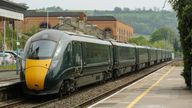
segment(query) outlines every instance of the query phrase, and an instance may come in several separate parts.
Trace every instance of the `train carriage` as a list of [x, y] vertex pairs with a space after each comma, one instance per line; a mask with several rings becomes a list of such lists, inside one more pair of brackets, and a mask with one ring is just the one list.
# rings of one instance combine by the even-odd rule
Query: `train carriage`
[[157, 53], [157, 63], [163, 62], [162, 61], [162, 53], [161, 49], [158, 48], [156, 49]]
[[114, 76], [117, 77], [126, 73], [130, 72], [135, 71], [136, 63], [136, 46], [131, 44], [120, 43], [116, 42], [112, 42], [113, 46], [114, 63]]
[[149, 55], [149, 66], [151, 66], [157, 63], [157, 50], [158, 49], [154, 48], [149, 47], [148, 49]]
[[141, 69], [145, 68], [149, 66], [148, 63], [149, 65], [149, 60], [148, 49], [150, 48], [143, 46], [136, 46], [136, 52], [137, 64], [137, 68], [138, 70]]

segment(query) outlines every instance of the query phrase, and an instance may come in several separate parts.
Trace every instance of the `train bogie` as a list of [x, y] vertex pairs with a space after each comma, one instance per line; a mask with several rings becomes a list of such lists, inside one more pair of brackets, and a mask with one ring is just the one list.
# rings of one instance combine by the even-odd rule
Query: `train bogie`
[[114, 66], [113, 71], [114, 77], [117, 77], [130, 72], [135, 71], [136, 57], [136, 49], [135, 51], [136, 47], [134, 45], [122, 43], [112, 42], [113, 46], [114, 46], [113, 48], [114, 62]]

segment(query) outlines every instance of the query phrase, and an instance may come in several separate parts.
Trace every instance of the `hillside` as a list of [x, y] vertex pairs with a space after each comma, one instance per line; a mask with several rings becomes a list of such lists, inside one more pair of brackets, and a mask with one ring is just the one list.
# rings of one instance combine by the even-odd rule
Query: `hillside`
[[177, 21], [175, 12], [166, 11], [162, 11], [144, 10], [135, 10], [129, 11], [131, 10], [125, 11], [126, 10], [114, 11], [101, 11], [93, 10], [95, 11], [89, 10], [91, 11], [84, 11], [87, 15], [92, 16], [96, 16], [111, 15], [122, 21], [127, 24], [133, 27], [135, 31], [135, 33], [140, 34], [149, 35], [153, 32], [159, 28], [163, 27], [167, 27], [173, 29], [176, 33], [177, 31]]

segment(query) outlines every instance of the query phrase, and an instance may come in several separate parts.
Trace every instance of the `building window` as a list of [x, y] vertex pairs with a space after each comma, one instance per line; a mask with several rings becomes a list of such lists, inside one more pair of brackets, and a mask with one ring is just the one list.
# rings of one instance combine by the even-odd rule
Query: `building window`
[[39, 28], [47, 28], [48, 25], [48, 28], [51, 28], [50, 24], [47, 24], [47, 22], [42, 22], [39, 26]]
[[111, 34], [112, 34], [112, 32], [111, 28], [107, 28], [103, 30], [106, 31], [104, 32]]

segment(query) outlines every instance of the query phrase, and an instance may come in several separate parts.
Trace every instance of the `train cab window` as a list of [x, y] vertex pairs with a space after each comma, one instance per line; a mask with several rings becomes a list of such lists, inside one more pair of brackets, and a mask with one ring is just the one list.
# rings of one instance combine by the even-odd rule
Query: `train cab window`
[[82, 63], [82, 56], [81, 43], [79, 42], [73, 42], [73, 54], [74, 60], [73, 58], [74, 62], [74, 65], [78, 66], [82, 65], [81, 61]]
[[66, 69], [70, 67], [71, 65], [72, 67], [72, 46], [70, 42], [64, 52], [63, 59], [63, 63], [62, 63], [64, 68]]
[[37, 40], [39, 41], [35, 41], [31, 43], [27, 54], [27, 58], [32, 59], [42, 59], [51, 58], [53, 54], [54, 50], [56, 46], [56, 42], [47, 40]]

